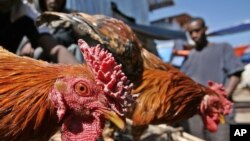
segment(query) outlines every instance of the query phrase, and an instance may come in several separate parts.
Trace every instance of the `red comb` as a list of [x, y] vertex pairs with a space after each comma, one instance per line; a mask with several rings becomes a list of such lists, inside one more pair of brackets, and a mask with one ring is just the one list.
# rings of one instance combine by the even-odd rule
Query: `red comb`
[[[115, 99], [116, 103], [118, 102], [121, 106], [124, 113], [127, 109], [127, 105], [128, 107], [133, 101], [132, 95], [130, 94], [132, 89], [132, 85], [122, 71], [122, 66], [116, 62], [114, 56], [113, 58], [112, 54], [107, 51], [106, 51], [98, 45], [95, 47], [89, 47], [87, 43], [84, 41], [80, 39], [78, 43], [82, 52], [83, 52], [84, 58], [87, 64], [92, 70], [95, 75], [98, 86], [99, 84], [104, 90], [105, 94]], [[115, 105], [111, 103], [111, 107], [119, 113], [121, 114]]]

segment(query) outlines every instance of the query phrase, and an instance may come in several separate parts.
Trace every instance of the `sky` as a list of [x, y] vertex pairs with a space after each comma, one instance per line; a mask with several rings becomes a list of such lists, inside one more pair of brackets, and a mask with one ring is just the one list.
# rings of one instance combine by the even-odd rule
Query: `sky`
[[[193, 16], [203, 17], [205, 20], [209, 29], [208, 28], [208, 32], [228, 27], [239, 24], [246, 20], [250, 20], [250, 0], [174, 0], [174, 5], [166, 9], [167, 16], [176, 15], [182, 13], [187, 13]], [[209, 40], [215, 42], [227, 42], [234, 46], [236, 46], [244, 44], [250, 44], [250, 30], [245, 32], [234, 34], [214, 37], [210, 37]]]

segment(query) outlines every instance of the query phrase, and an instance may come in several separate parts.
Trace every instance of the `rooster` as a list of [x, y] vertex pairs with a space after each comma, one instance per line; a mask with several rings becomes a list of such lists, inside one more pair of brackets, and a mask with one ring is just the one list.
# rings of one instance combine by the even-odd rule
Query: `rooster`
[[93, 48], [88, 47], [86, 42], [80, 40], [79, 44], [86, 60], [87, 64], [72, 65], [56, 64], [50, 64], [46, 62], [24, 57], [19, 57], [0, 47], [0, 138], [2, 140], [18, 140], [22, 141], [31, 140], [48, 140], [50, 136], [54, 134], [61, 126], [62, 138], [63, 141], [94, 141], [98, 139], [102, 132], [105, 123], [105, 119], [110, 120], [116, 124], [121, 129], [125, 129], [124, 116], [125, 109], [133, 100], [130, 93], [132, 85], [127, 79], [121, 69], [121, 65], [117, 64], [111, 54], [105, 51], [98, 46]]
[[101, 15], [90, 15], [83, 13], [76, 13], [68, 14], [52, 12], [46, 12], [37, 19], [37, 25], [48, 24], [65, 21], [69, 22], [75, 30], [76, 34], [81, 35], [89, 35], [94, 42], [100, 43], [102, 47], [108, 50], [113, 54], [117, 61], [123, 65], [123, 70], [127, 76], [134, 84], [132, 93], [139, 95], [132, 111], [131, 116], [135, 129], [139, 129], [134, 136], [136, 140], [139, 138], [143, 130], [150, 124], [156, 124], [163, 123], [172, 124], [191, 117], [196, 114], [200, 114], [207, 129], [212, 132], [216, 131], [219, 123], [223, 122], [223, 117], [231, 112], [232, 103], [227, 99], [227, 95], [223, 86], [214, 82], [208, 82], [209, 88], [197, 83], [180, 71], [172, 66], [164, 62], [159, 58], [145, 49], [136, 36], [132, 29], [123, 22], [117, 19]]

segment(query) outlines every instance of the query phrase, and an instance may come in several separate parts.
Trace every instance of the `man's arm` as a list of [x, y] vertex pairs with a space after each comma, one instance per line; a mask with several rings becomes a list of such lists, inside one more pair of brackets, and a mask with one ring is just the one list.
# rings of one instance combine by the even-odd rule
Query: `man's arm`
[[226, 44], [222, 47], [224, 47], [224, 52], [225, 54], [223, 55], [224, 59], [224, 70], [225, 70], [228, 77], [228, 80], [225, 86], [226, 87], [226, 91], [228, 94], [229, 99], [232, 99], [232, 94], [233, 96], [234, 91], [239, 83], [241, 78], [241, 74], [244, 70], [244, 65], [241, 61], [240, 58], [235, 55], [234, 51], [232, 46], [228, 44]]
[[233, 100], [232, 99], [232, 96], [236, 88], [240, 81], [241, 72], [237, 72], [236, 74], [232, 75], [229, 76], [229, 79], [226, 85], [226, 91], [228, 94], [229, 99]]

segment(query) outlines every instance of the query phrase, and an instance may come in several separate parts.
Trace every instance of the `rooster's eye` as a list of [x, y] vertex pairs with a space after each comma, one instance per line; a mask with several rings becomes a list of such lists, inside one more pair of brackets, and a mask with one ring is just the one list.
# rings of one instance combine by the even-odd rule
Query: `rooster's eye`
[[75, 90], [78, 95], [83, 96], [88, 96], [89, 95], [89, 91], [85, 83], [83, 82], [78, 82], [75, 86]]

